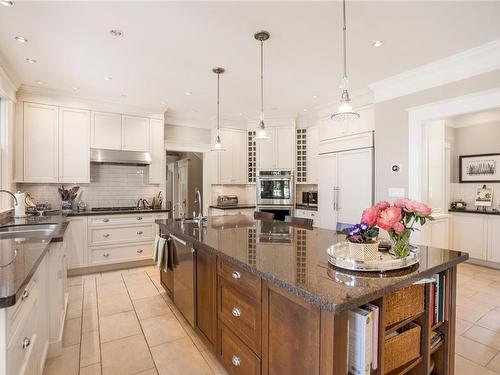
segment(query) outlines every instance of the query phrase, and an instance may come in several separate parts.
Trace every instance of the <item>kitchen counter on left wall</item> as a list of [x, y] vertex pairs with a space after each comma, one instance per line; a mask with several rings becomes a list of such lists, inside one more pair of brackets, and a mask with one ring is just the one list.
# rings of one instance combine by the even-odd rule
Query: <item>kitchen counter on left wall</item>
[[86, 211], [71, 211], [63, 213], [64, 216], [72, 217], [79, 216], [83, 216], [106, 215], [118, 215], [122, 214], [145, 213], [166, 213], [172, 211], [169, 209], [133, 209], [129, 210], [119, 210], [97, 211], [88, 210]]
[[49, 237], [45, 237], [31, 238], [21, 237], [9, 239], [0, 239], [0, 308], [8, 307], [13, 305], [18, 301], [26, 286], [33, 276], [52, 242], [61, 242], [68, 224], [61, 214], [53, 215], [38, 217], [29, 216], [24, 218], [9, 218], [2, 221], [1, 226], [41, 224], [58, 224], [58, 229]]

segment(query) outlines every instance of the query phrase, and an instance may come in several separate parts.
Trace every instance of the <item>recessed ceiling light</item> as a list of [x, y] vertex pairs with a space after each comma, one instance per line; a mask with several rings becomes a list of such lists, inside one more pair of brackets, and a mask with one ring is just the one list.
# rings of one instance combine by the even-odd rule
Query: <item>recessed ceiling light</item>
[[114, 78], [111, 76], [105, 76], [104, 80], [105, 79], [106, 81], [110, 81]]
[[28, 41], [29, 40], [22, 36], [16, 36], [15, 39], [21, 43], [27, 43]]
[[243, 113], [241, 112], [238, 113], [239, 116], [243, 116]]
[[188, 91], [186, 91], [185, 94], [187, 96], [191, 96], [192, 94], [192, 92]]
[[380, 47], [385, 43], [381, 40], [376, 40], [372, 43], [374, 47]]
[[318, 97], [318, 95], [313, 95], [312, 97], [313, 99], [317, 99]]
[[309, 110], [306, 108], [304, 108], [303, 111], [306, 112]]
[[14, 5], [14, 2], [9, 0], [0, 0], [0, 4], [6, 6], [10, 7]]
[[36, 83], [39, 85], [44, 85], [45, 83], [45, 82], [41, 80], [37, 80]]
[[73, 87], [74, 92], [75, 91], [79, 91], [79, 88], [77, 87]]
[[125, 94], [121, 94], [120, 96], [121, 98], [125, 98], [128, 96]]
[[33, 64], [38, 62], [37, 61], [36, 59], [29, 58], [24, 59], [29, 63]]
[[111, 31], [110, 29], [110, 34], [115, 37], [121, 37], [123, 36], [123, 32], [120, 30], [116, 29], [112, 29]]

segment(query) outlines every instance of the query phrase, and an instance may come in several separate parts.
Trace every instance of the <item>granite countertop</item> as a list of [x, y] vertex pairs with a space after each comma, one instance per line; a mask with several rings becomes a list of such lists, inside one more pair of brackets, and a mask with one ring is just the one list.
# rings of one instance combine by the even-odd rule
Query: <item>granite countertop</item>
[[224, 210], [243, 209], [249, 209], [256, 208], [256, 206], [254, 203], [253, 205], [249, 204], [238, 204], [236, 205], [211, 205], [208, 207]]
[[480, 210], [464, 209], [449, 209], [448, 212], [465, 213], [476, 214], [495, 215], [500, 215], [500, 212], [498, 211], [484, 211]]
[[207, 223], [200, 229], [196, 223], [183, 223], [173, 220], [156, 220], [161, 230], [175, 235], [191, 244], [195, 249], [202, 248], [212, 252], [224, 259], [258, 275], [268, 282], [280, 287], [321, 308], [337, 314], [373, 300], [402, 287], [407, 286], [419, 280], [433, 275], [468, 259], [467, 253], [428, 247], [420, 247], [420, 263], [406, 270], [387, 273], [383, 276], [378, 273], [372, 274], [346, 272], [329, 265], [326, 250], [331, 245], [343, 240], [345, 236], [334, 231], [318, 228], [312, 230], [290, 226], [283, 222], [263, 222], [244, 215], [227, 216], [209, 217]]
[[313, 206], [302, 204], [297, 204], [295, 205], [296, 209], [307, 210], [314, 211], [318, 211], [318, 207], [317, 206]]
[[170, 212], [170, 209], [131, 209], [133, 210], [110, 211], [90, 211], [92, 210], [80, 211], [81, 212], [76, 211], [64, 212], [63, 215], [68, 217], [79, 216], [84, 216], [107, 215], [129, 214], [144, 213], [163, 213]]
[[67, 227], [68, 223], [64, 221], [64, 217], [59, 214], [39, 217], [30, 216], [23, 218], [10, 218], [3, 220], [0, 224], [2, 226], [39, 224], [59, 224], [58, 229], [49, 237], [43, 237], [0, 239], [0, 308], [8, 307], [14, 305], [18, 300], [37, 269], [51, 243], [62, 241], [64, 233]]

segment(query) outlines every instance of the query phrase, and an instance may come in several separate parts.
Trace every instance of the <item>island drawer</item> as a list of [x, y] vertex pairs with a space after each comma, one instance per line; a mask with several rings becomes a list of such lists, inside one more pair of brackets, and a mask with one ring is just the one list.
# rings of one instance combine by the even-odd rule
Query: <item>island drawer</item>
[[91, 248], [91, 265], [97, 265], [111, 263], [134, 261], [146, 259], [151, 259], [152, 255], [152, 243], [144, 243], [127, 245], [103, 246]]
[[256, 352], [260, 354], [261, 346], [261, 302], [247, 296], [239, 291], [224, 279], [219, 279], [219, 290], [219, 319], [236, 334], [243, 341]]
[[152, 241], [155, 233], [154, 228], [152, 224], [147, 224], [143, 225], [124, 226], [116, 227], [97, 227], [89, 228], [89, 245], [100, 245], [116, 243], [146, 241]]
[[222, 362], [230, 374], [239, 375], [260, 375], [261, 371], [261, 360], [223, 324], [220, 324], [220, 347], [219, 354]]
[[152, 214], [144, 214], [139, 213], [135, 214], [115, 215], [104, 215], [88, 216], [88, 225], [91, 226], [122, 225], [131, 224], [154, 223], [154, 218]]
[[261, 297], [261, 278], [229, 262], [219, 259], [218, 266], [218, 274], [223, 278], [232, 285], [240, 289], [244, 293], [253, 298], [260, 301]]

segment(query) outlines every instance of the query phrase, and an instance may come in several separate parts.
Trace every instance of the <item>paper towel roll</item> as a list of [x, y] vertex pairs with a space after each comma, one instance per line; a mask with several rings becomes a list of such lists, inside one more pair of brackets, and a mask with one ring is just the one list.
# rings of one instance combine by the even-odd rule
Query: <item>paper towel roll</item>
[[26, 194], [24, 193], [18, 192], [14, 194], [16, 198], [18, 203], [15, 207], [14, 217], [23, 217], [27, 216], [26, 213], [26, 204], [25, 200], [26, 198]]

